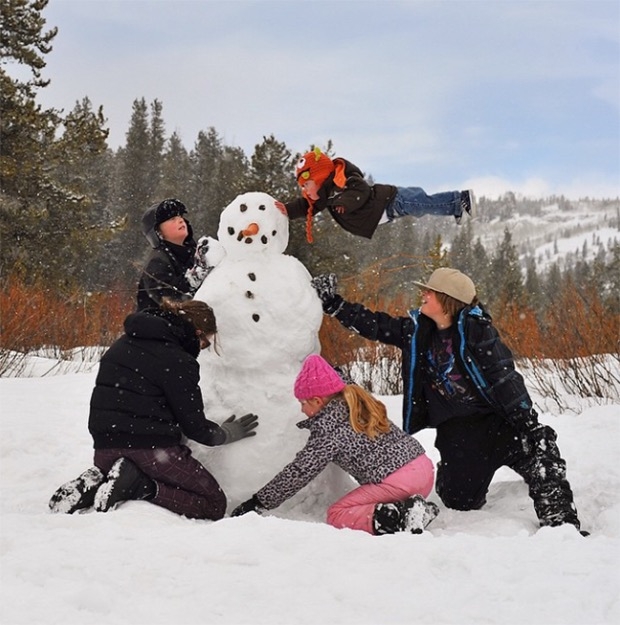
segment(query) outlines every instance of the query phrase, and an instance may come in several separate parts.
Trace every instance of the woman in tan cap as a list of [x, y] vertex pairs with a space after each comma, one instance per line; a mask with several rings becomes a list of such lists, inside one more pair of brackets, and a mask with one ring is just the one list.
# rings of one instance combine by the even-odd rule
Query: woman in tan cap
[[478, 302], [475, 286], [469, 277], [455, 269], [441, 268], [434, 271], [426, 283], [414, 282], [422, 291], [422, 305], [405, 317], [395, 317], [347, 302], [336, 291], [337, 280], [333, 273], [312, 279], [326, 314], [336, 317], [341, 324], [367, 338], [399, 347], [402, 351], [403, 407], [403, 429], [411, 435], [426, 427], [437, 428], [436, 445], [442, 459], [437, 467], [436, 492], [447, 507], [459, 510], [479, 510], [486, 502], [486, 494], [495, 472], [502, 466], [510, 467], [525, 479], [541, 526], [573, 525], [579, 530], [580, 526], [570, 486], [566, 478], [566, 463], [561, 457], [555, 441], [557, 436], [553, 429], [540, 423], [521, 375], [516, 371], [512, 354], [492, 324], [491, 318]]

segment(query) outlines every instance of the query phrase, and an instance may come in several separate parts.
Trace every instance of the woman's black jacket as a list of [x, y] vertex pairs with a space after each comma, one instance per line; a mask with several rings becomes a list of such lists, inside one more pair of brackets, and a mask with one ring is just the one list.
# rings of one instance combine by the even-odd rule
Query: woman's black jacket
[[130, 314], [125, 321], [125, 333], [102, 356], [90, 405], [89, 430], [93, 438], [95, 448], [152, 448], [178, 445], [184, 436], [205, 445], [214, 446], [224, 444], [225, 433], [219, 426], [205, 417], [202, 395], [199, 385], [199, 365], [196, 358], [201, 348], [193, 326], [176, 315], [155, 309]]

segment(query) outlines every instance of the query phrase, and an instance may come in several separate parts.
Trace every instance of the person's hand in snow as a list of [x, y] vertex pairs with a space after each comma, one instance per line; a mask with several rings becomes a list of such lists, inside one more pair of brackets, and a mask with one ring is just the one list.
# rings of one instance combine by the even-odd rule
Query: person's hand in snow
[[225, 440], [223, 444], [228, 444], [242, 439], [248, 437], [257, 435], [254, 430], [258, 425], [258, 416], [251, 413], [249, 413], [236, 420], [236, 415], [233, 415], [220, 425], [226, 436]]
[[255, 512], [261, 514], [265, 509], [261, 502], [257, 498], [255, 494], [254, 496], [248, 500], [244, 502], [235, 508], [231, 513], [231, 517], [235, 517], [240, 516], [246, 514], [250, 512]]

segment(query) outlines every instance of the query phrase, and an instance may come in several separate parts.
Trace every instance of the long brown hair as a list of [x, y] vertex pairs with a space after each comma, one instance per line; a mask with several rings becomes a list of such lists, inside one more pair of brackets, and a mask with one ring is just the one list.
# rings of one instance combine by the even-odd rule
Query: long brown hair
[[373, 439], [381, 433], [387, 433], [390, 429], [390, 423], [387, 416], [387, 411], [385, 405], [363, 388], [354, 384], [349, 384], [342, 390], [342, 394], [349, 407], [349, 418], [351, 426], [355, 432], [364, 434]]
[[171, 312], [183, 318], [193, 325], [198, 331], [206, 335], [214, 335], [217, 331], [216, 321], [213, 309], [204, 302], [197, 300], [176, 301], [168, 298], [164, 298], [161, 303], [161, 307], [164, 311]]

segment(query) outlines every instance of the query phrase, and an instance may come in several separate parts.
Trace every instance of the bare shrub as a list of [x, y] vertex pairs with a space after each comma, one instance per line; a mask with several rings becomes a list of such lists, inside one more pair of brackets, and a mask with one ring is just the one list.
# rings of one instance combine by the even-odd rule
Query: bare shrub
[[20, 370], [21, 362], [25, 355], [40, 350], [45, 350], [46, 356], [62, 360], [76, 357], [75, 348], [85, 349], [90, 346], [108, 346], [122, 333], [122, 322], [134, 305], [126, 293], [84, 293], [76, 291], [68, 295], [58, 295], [51, 289], [40, 283], [28, 285], [17, 279], [9, 279], [4, 283], [0, 296], [0, 376]]

